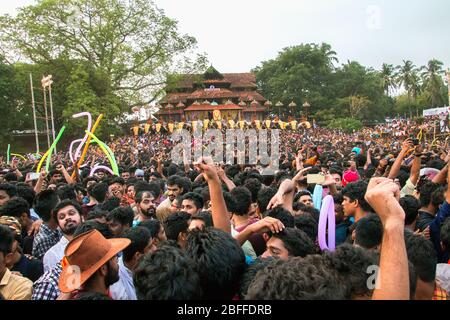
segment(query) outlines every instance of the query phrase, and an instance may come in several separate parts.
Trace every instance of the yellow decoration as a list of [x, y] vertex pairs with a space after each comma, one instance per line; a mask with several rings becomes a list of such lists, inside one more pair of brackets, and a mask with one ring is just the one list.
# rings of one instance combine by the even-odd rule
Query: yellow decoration
[[245, 122], [241, 120], [240, 122], [239, 120], [239, 125], [241, 129], [242, 130], [243, 130], [245, 123]]
[[161, 129], [161, 125], [162, 124], [158, 123], [156, 125], [156, 132], [158, 132], [159, 133]]
[[270, 128], [271, 124], [271, 120], [265, 120], [266, 128]]
[[172, 133], [174, 129], [174, 124], [173, 123], [169, 123], [168, 126], [169, 132]]
[[294, 120], [290, 122], [292, 130], [294, 130], [295, 131], [297, 127], [297, 122], [298, 121]]
[[255, 123], [258, 130], [262, 129], [261, 128], [261, 125], [260, 120], [255, 120]]
[[193, 131], [196, 131], [197, 127], [197, 121], [192, 121], [192, 127]]
[[229, 124], [231, 129], [234, 129], [235, 125], [234, 120], [229, 120]]
[[144, 128], [145, 132], [146, 135], [148, 133], [150, 128], [150, 124], [145, 124]]
[[208, 119], [204, 119], [203, 121], [204, 127], [203, 125], [204, 129], [205, 131], [208, 127], [210, 120]]
[[220, 121], [216, 121], [216, 123], [218, 127], [218, 129], [220, 129], [221, 131], [222, 127], [222, 122]]
[[133, 132], [135, 136], [137, 136], [139, 132], [139, 126], [134, 126], [133, 128]]
[[179, 123], [178, 124], [178, 128], [179, 130], [183, 129], [184, 123], [185, 122], [181, 122]]
[[221, 112], [217, 109], [213, 111], [213, 119], [216, 120], [216, 121], [221, 120]]

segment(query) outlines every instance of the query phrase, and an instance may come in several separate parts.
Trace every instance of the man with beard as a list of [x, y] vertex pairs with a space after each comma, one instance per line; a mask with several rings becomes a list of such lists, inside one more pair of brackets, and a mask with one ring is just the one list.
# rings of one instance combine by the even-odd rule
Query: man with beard
[[82, 215], [82, 209], [80, 205], [74, 201], [70, 200], [64, 200], [57, 205], [54, 210], [54, 217], [63, 234], [59, 242], [49, 249], [44, 256], [43, 260], [45, 272], [53, 268], [64, 256], [64, 251], [68, 243], [73, 237], [73, 233], [83, 220]]
[[138, 215], [133, 222], [133, 227], [137, 226], [143, 221], [156, 218], [156, 207], [154, 202], [155, 198], [152, 192], [148, 191], [142, 191], [137, 194], [135, 199], [136, 203], [136, 207]]
[[[130, 239], [119, 238], [107, 239], [97, 230], [91, 230], [72, 239], [68, 244], [64, 252], [66, 265], [62, 271], [59, 280], [59, 288], [62, 293], [59, 297], [58, 300], [71, 299], [76, 299], [80, 294], [91, 293], [101, 293], [108, 296], [110, 286], [119, 280], [119, 276], [118, 253], [130, 245]], [[76, 283], [73, 282], [74, 270], [73, 265], [79, 273]]]
[[167, 184], [167, 190], [168, 198], [161, 203], [158, 207], [156, 211], [157, 218], [163, 223], [169, 214], [170, 216], [170, 211], [168, 210], [171, 206], [175, 198], [185, 193], [183, 179], [182, 177], [175, 175], [168, 177]]

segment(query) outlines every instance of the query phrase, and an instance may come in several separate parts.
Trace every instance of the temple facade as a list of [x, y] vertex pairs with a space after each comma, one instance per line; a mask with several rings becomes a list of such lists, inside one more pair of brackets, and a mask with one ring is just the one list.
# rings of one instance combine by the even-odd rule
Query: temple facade
[[183, 122], [208, 119], [213, 120], [228, 120], [241, 121], [264, 120], [270, 106], [270, 102], [266, 99], [257, 91], [256, 78], [253, 73], [221, 73], [211, 66], [204, 74], [188, 75], [182, 75], [176, 76], [171, 80], [166, 89], [166, 96], [158, 103], [159, 111], [154, 114], [158, 119], [167, 122]]

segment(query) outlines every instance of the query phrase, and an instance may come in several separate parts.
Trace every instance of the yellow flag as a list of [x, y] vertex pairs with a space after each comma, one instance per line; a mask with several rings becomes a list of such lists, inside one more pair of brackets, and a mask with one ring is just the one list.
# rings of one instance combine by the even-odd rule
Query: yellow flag
[[270, 128], [271, 124], [271, 120], [265, 120], [266, 128]]
[[196, 131], [197, 127], [197, 121], [192, 121], [192, 130], [195, 131]]
[[291, 124], [292, 130], [296, 130], [297, 126], [297, 122], [298, 121], [295, 120], [291, 121]]
[[178, 124], [178, 128], [179, 130], [183, 129], [184, 123], [185, 122], [181, 122], [179, 123]]
[[218, 129], [222, 129], [222, 122], [217, 120], [216, 122], [218, 127]]
[[150, 124], [146, 123], [144, 127], [145, 133], [147, 134], [148, 133], [150, 128]]
[[203, 122], [204, 126], [203, 127], [204, 130], [207, 130], [210, 120], [208, 119], [204, 119]]
[[159, 133], [161, 129], [161, 125], [162, 124], [158, 123], [156, 125], [156, 132], [158, 132]]
[[242, 130], [243, 130], [245, 123], [245, 122], [241, 120], [240, 122], [239, 120], [239, 125], [241, 129]]
[[169, 132], [172, 133], [174, 128], [174, 124], [173, 123], [169, 123], [168, 126]]
[[261, 128], [261, 125], [260, 120], [255, 120], [255, 123], [258, 130], [262, 129]]
[[281, 129], [284, 130], [286, 125], [286, 123], [280, 120], [279, 123]]
[[235, 124], [234, 121], [235, 120], [229, 120], [229, 124], [231, 129], [234, 129]]

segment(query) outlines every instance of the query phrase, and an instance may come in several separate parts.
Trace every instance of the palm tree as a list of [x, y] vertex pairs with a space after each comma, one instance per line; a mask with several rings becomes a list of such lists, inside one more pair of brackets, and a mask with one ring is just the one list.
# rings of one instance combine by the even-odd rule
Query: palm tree
[[336, 52], [332, 50], [331, 45], [330, 45], [326, 43], [322, 43], [320, 46], [320, 50], [323, 55], [327, 60], [327, 65], [330, 69], [334, 69], [334, 65], [335, 61], [337, 63], [339, 62], [337, 56], [336, 58], [337, 53]]
[[421, 68], [422, 73], [421, 74], [423, 81], [423, 88], [429, 92], [430, 96], [430, 100], [432, 107], [438, 106], [444, 104], [444, 100], [441, 93], [441, 88], [443, 84], [442, 76], [440, 76], [444, 73], [443, 68], [443, 63], [435, 59], [431, 59], [427, 64], [428, 65]]
[[[408, 95], [409, 107], [410, 116], [412, 116], [410, 107], [412, 99], [416, 99], [417, 95], [420, 91], [420, 78], [418, 75], [418, 70], [416, 66], [409, 60], [403, 60], [403, 65], [397, 67], [398, 74], [397, 75], [397, 81], [398, 85], [403, 86], [406, 91]], [[415, 111], [418, 113], [418, 110]]]
[[397, 87], [397, 83], [395, 77], [396, 75], [394, 65], [390, 64], [383, 63], [381, 73], [383, 84], [383, 88], [387, 96], [391, 96], [390, 95], [391, 90], [396, 88]]

